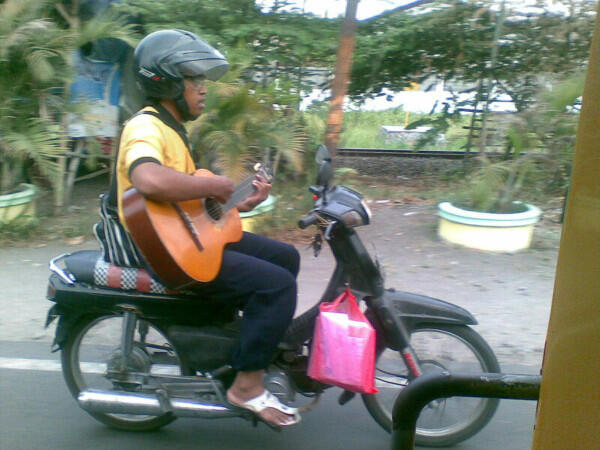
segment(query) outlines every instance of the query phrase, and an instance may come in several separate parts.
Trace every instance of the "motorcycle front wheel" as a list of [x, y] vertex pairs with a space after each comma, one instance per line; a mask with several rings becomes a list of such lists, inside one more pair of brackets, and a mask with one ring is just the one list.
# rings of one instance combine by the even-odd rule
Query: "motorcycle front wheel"
[[[72, 395], [77, 399], [81, 391], [92, 389], [108, 391], [150, 392], [157, 387], [152, 385], [151, 378], [142, 374], [160, 374], [179, 375], [185, 373], [174, 348], [159, 328], [147, 321], [138, 320], [135, 328], [133, 348], [126, 365], [126, 373], [122, 372], [121, 340], [123, 316], [115, 314], [85, 317], [72, 328], [62, 350], [62, 370], [67, 385]], [[172, 422], [176, 417], [170, 413], [157, 416], [87, 412], [95, 418], [110, 427], [130, 431], [142, 431], [155, 430]]]
[[[492, 350], [482, 337], [468, 326], [437, 324], [420, 324], [410, 331], [411, 344], [420, 362], [423, 372], [442, 371], [467, 373], [500, 372], [499, 364]], [[423, 408], [417, 422], [415, 441], [416, 445], [434, 447], [449, 447], [472, 436], [481, 430], [491, 419], [499, 404], [499, 399], [456, 397], [433, 400]], [[375, 373], [376, 385], [380, 393], [362, 396], [365, 406], [377, 423], [390, 433], [392, 428], [392, 411], [395, 400], [400, 390], [407, 386], [411, 378], [408, 370], [400, 354], [388, 348], [380, 352], [377, 359]]]

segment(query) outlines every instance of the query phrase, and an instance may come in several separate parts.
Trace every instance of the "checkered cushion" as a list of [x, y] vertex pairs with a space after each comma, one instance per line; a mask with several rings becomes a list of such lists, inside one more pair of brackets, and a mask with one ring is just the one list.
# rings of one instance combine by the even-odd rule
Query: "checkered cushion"
[[101, 286], [106, 286], [119, 289], [128, 290], [136, 290], [142, 292], [153, 293], [158, 294], [175, 293], [175, 291], [170, 290], [164, 285], [152, 277], [146, 270], [137, 268], [127, 268], [114, 265], [105, 261], [100, 257], [96, 262], [94, 269], [94, 284]]

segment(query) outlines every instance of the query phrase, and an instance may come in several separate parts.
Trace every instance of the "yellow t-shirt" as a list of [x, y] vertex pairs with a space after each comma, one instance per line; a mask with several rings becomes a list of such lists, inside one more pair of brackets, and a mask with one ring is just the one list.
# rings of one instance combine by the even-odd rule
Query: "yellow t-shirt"
[[[125, 124], [121, 136], [116, 171], [117, 175], [118, 213], [121, 224], [127, 229], [122, 207], [122, 201], [123, 193], [132, 186], [129, 175], [132, 165], [141, 159], [149, 158], [157, 161], [162, 165], [184, 173], [193, 173], [196, 168], [186, 145], [182, 138], [174, 129], [167, 125], [159, 118], [149, 114], [138, 114], [132, 118]], [[157, 112], [154, 107], [147, 107], [142, 110]]]

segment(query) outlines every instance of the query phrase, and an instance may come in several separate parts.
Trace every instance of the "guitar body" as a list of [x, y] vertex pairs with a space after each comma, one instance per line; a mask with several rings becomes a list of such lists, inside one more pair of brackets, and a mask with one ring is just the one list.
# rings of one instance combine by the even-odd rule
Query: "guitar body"
[[[134, 187], [123, 193], [123, 209], [127, 225], [135, 243], [152, 269], [165, 284], [175, 289], [181, 289], [194, 283], [212, 281], [217, 275], [221, 266], [224, 246], [229, 243], [239, 241], [243, 235], [240, 217], [236, 208], [231, 208], [217, 217], [209, 212], [211, 208], [209, 201], [219, 205], [214, 199], [207, 200], [195, 199], [176, 203], [158, 202], [150, 200], [141, 195]], [[210, 171], [202, 169], [195, 172], [193, 176], [215, 176]]]

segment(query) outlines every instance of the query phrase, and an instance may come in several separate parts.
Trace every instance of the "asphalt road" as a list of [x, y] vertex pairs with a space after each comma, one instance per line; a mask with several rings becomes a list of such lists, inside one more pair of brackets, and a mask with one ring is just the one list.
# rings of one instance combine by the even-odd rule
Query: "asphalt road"
[[[299, 450], [368, 449], [390, 449], [390, 435], [383, 431], [371, 418], [358, 397], [344, 406], [338, 405], [337, 398], [342, 390], [333, 388], [326, 392], [317, 408], [303, 415], [303, 421], [298, 425], [277, 433], [262, 424], [255, 428], [248, 422], [241, 419], [210, 420], [204, 419], [179, 419], [157, 432], [133, 433], [113, 430], [96, 421], [78, 407], [68, 391], [58, 367], [59, 354], [49, 354], [49, 345], [40, 343], [20, 343], [1, 341], [0, 346], [0, 396], [2, 405], [0, 409], [0, 448], [7, 450], [57, 449], [64, 450], [87, 448], [100, 450], [117, 449], [123, 450], [154, 449], [176, 450], [181, 449], [234, 449], [238, 450], [273, 449]], [[454, 448], [468, 450], [522, 450], [530, 448], [536, 402], [503, 400], [498, 411], [488, 426], [477, 435]], [[24, 368], [24, 360], [38, 361], [36, 369], [6, 369], [8, 360], [14, 361], [18, 358]], [[531, 368], [514, 366], [513, 371], [533, 373]]]

